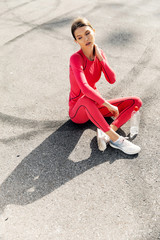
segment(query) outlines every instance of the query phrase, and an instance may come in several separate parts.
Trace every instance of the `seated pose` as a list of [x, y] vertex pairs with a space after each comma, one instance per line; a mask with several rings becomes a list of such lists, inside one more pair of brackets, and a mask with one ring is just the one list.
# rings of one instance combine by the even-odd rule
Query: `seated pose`
[[[125, 138], [116, 133], [119, 128], [131, 118], [131, 114], [136, 105], [139, 109], [142, 105], [142, 101], [137, 97], [128, 97], [116, 99], [107, 100], [102, 97], [97, 89], [95, 84], [99, 81], [102, 71], [108, 83], [112, 84], [116, 81], [115, 74], [108, 64], [104, 53], [95, 43], [95, 31], [88, 20], [85, 18], [78, 18], [72, 23], [71, 30], [72, 34], [75, 41], [80, 46], [80, 50], [72, 55], [70, 58], [70, 85], [69, 108], [69, 115], [71, 120], [76, 123], [82, 124], [90, 120], [97, 126], [97, 134], [98, 146], [100, 150], [103, 150], [104, 143], [109, 142], [111, 147], [119, 149], [127, 154], [136, 154], [140, 151], [140, 147], [132, 143]], [[114, 120], [111, 125], [108, 124], [104, 117], [114, 117]]]

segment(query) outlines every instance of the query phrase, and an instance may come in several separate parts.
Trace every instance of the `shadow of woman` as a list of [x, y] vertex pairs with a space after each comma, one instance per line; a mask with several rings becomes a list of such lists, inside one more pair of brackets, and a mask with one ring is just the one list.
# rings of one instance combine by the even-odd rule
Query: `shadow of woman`
[[75, 147], [82, 134], [86, 129], [91, 127], [91, 123], [89, 122], [83, 125], [77, 125], [73, 123], [69, 120], [64, 124], [57, 130], [46, 139], [35, 149], [27, 156], [21, 162], [11, 174], [2, 184], [0, 187], [0, 210], [3, 211], [5, 207], [9, 204], [25, 205], [33, 202], [41, 198], [50, 193], [75, 177], [96, 166], [107, 161], [111, 163], [120, 158], [126, 158], [131, 159], [137, 156], [128, 156], [118, 151], [114, 150], [109, 147], [104, 153], [100, 152], [97, 148], [96, 137], [93, 138], [91, 142], [91, 148], [92, 152], [89, 158], [79, 162], [74, 162], [68, 159], [69, 156]]

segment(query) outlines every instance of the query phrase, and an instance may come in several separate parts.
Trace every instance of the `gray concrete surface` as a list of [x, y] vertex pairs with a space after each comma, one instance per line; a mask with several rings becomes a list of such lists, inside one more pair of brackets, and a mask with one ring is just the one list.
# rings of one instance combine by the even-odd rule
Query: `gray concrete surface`
[[[160, 170], [159, 166], [160, 154], [159, 148], [160, 130], [160, 82], [160, 2], [156, 0], [137, 0], [133, 1], [121, 0], [96, 0], [78, 0], [15, 1], [1, 0], [0, 6], [0, 167], [0, 240], [7, 240], [113, 240], [160, 240]], [[74, 125], [69, 119], [68, 114], [69, 75], [68, 69], [70, 55], [78, 49], [70, 34], [70, 26], [73, 19], [80, 15], [86, 16], [96, 29], [96, 42], [105, 52], [112, 67], [116, 73], [117, 81], [114, 85], [109, 85], [103, 77], [97, 86], [105, 98], [112, 98], [133, 95], [139, 96], [143, 102], [141, 113], [140, 133], [133, 141], [141, 146], [142, 150], [139, 155], [129, 157], [122, 152], [109, 148], [103, 153], [99, 152], [97, 148], [95, 127], [89, 122], [81, 126]], [[129, 122], [120, 129], [121, 135], [129, 135]]]

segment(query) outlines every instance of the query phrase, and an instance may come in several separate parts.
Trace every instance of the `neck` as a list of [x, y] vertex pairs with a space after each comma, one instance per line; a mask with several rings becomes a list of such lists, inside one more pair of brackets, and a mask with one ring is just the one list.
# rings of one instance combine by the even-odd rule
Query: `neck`
[[94, 59], [94, 52], [93, 54], [94, 50], [93, 52], [93, 47], [89, 49], [82, 49], [82, 50], [84, 54], [89, 60], [93, 61]]

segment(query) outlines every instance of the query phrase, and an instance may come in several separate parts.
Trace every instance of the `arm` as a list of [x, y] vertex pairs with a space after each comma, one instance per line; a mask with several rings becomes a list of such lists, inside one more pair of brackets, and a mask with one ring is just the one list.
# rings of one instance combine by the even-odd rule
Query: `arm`
[[79, 54], [75, 54], [71, 56], [70, 60], [70, 64], [76, 80], [79, 87], [84, 95], [96, 102], [100, 105], [102, 105], [105, 101], [105, 99], [100, 96], [100, 94], [89, 85], [86, 79], [83, 69], [83, 62], [82, 58]]
[[[105, 55], [101, 49], [101, 52], [97, 45], [95, 45], [95, 54], [99, 60], [102, 66], [102, 70], [105, 76], [105, 77], [110, 84], [111, 82], [111, 84], [115, 82], [115, 75], [113, 71], [108, 65]], [[118, 117], [119, 113], [118, 107], [115, 106], [110, 104], [110, 103], [105, 100], [105, 101], [102, 105], [108, 108], [108, 110], [112, 113], [114, 117]]]
[[106, 80], [111, 84], [112, 84], [116, 81], [116, 77], [114, 72], [113, 71], [109, 66], [107, 62], [106, 57], [102, 50], [99, 49], [97, 45], [95, 45], [95, 54], [99, 60], [101, 64], [103, 73], [104, 73]]

